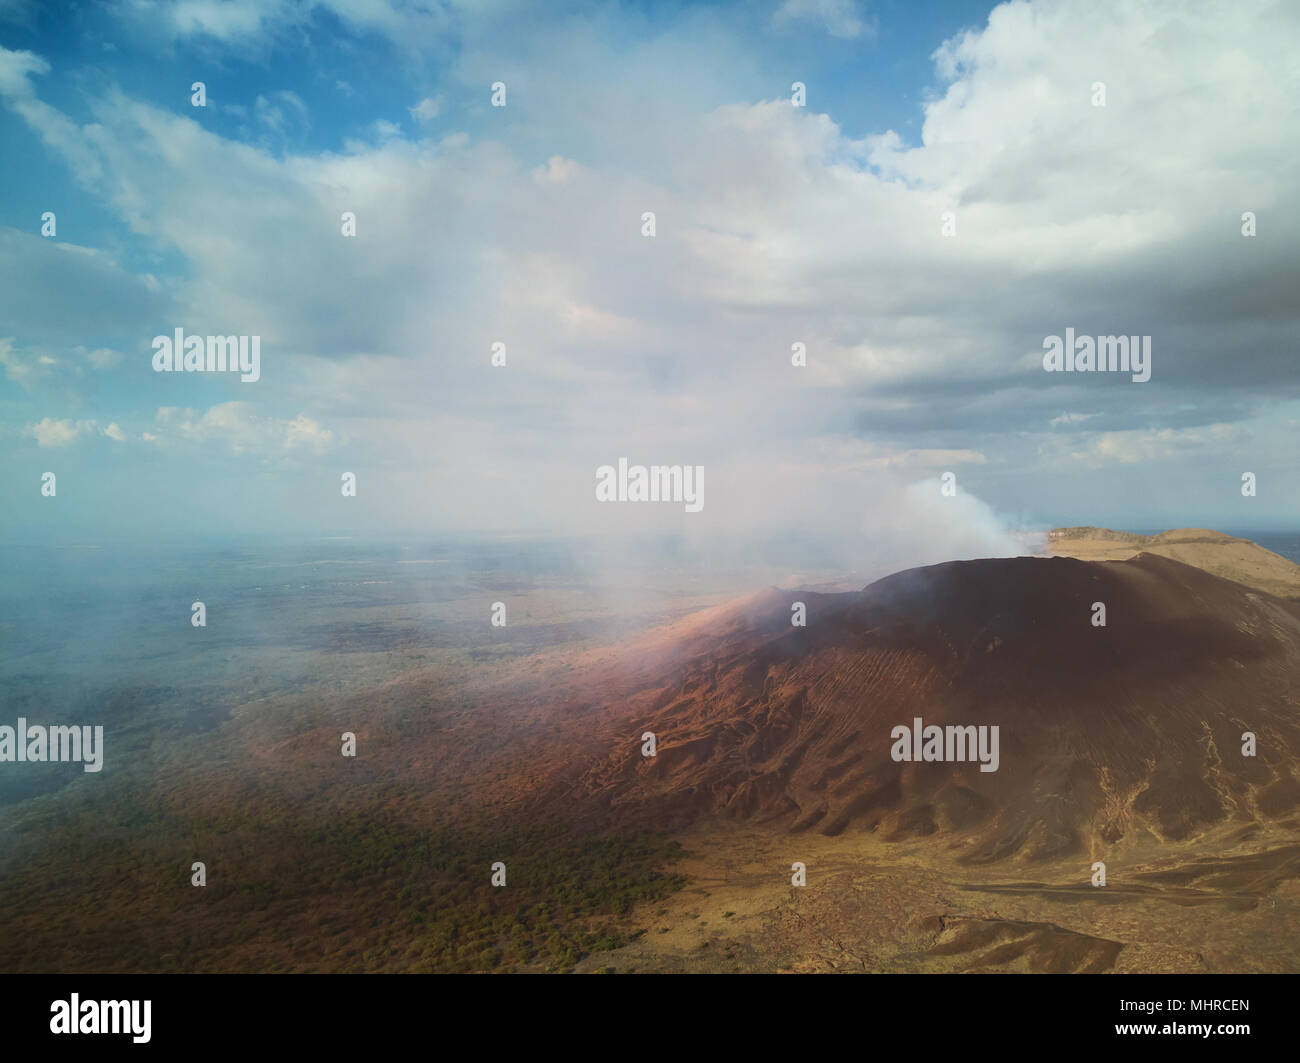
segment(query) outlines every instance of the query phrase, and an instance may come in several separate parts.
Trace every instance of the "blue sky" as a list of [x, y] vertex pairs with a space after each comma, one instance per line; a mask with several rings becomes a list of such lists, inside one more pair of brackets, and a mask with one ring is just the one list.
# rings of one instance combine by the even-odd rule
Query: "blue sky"
[[[792, 0], [739, 4], [402, 3], [395, 0], [131, 0], [70, 5], [0, 0], [0, 541], [92, 541], [101, 536], [279, 534], [677, 532], [716, 545], [819, 531], [854, 553], [873, 541], [934, 533], [934, 550], [1002, 550], [1001, 528], [1056, 525], [1297, 527], [1296, 247], [1298, 11], [1285, 3], [922, 3]], [[711, 492], [703, 514], [595, 504], [594, 470], [618, 459], [706, 465]], [[151, 339], [178, 326], [192, 333], [262, 337], [262, 380], [153, 372]], [[1042, 341], [1065, 330], [1153, 336], [1153, 379], [1043, 372]], [[913, 488], [955, 471], [963, 500], [937, 510]], [[358, 474], [357, 499], [340, 498], [341, 472]], [[40, 497], [42, 472], [57, 472], [57, 498]], [[507, 367], [489, 366], [491, 343], [507, 343]], [[341, 212], [357, 214], [357, 237], [340, 235]], [[807, 106], [791, 106], [791, 82], [807, 84]], [[42, 212], [56, 212], [57, 236], [41, 237]], [[794, 341], [806, 343], [808, 366], [789, 365]], [[205, 83], [207, 107], [190, 106], [192, 82]], [[1242, 472], [1257, 474], [1257, 496], [1240, 494]], [[656, 212], [656, 236], [640, 234], [642, 212]], [[1257, 236], [1242, 236], [1242, 212], [1256, 213]], [[507, 85], [506, 107], [490, 105], [495, 81]]]

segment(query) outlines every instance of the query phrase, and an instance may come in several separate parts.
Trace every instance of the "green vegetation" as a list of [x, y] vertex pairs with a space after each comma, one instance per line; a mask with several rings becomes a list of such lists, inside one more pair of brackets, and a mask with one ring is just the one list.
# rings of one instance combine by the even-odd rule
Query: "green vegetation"
[[[40, 846], [0, 881], [0, 916], [8, 929], [0, 942], [0, 969], [12, 971], [397, 971], [464, 972], [569, 970], [589, 953], [617, 949], [640, 934], [625, 919], [636, 904], [662, 899], [685, 884], [683, 876], [659, 870], [681, 855], [678, 844], [647, 834], [576, 838], [561, 824], [505, 830], [419, 829], [383, 807], [307, 818], [267, 801], [208, 815], [201, 828], [158, 812], [145, 824], [133, 815], [130, 829], [109, 827], [106, 816], [89, 811], [60, 825], [42, 824], [64, 844]], [[188, 869], [195, 858], [207, 863], [208, 885], [192, 887]], [[507, 886], [491, 886], [491, 864], [507, 864]]]

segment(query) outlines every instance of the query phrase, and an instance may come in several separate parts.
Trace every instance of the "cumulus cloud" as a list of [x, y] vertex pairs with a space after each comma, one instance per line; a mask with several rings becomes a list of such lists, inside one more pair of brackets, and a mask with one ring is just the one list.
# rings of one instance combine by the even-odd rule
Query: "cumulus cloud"
[[301, 449], [319, 454], [325, 452], [334, 441], [334, 433], [304, 414], [287, 421], [258, 414], [251, 402], [233, 401], [215, 405], [203, 412], [193, 408], [159, 407], [156, 416], [157, 437], [164, 439], [169, 437], [203, 445], [215, 445], [234, 454], [250, 453], [272, 459], [283, 452]]
[[4, 369], [5, 377], [26, 390], [30, 390], [38, 382], [52, 377], [59, 373], [67, 373], [74, 377], [79, 376], [89, 367], [98, 370], [106, 370], [118, 365], [122, 359], [121, 352], [108, 348], [89, 350], [83, 346], [72, 347], [63, 357], [54, 354], [49, 347], [18, 347], [12, 338], [0, 338], [0, 366]]
[[576, 161], [558, 156], [551, 156], [546, 165], [535, 168], [532, 175], [535, 182], [544, 183], [563, 184], [573, 180], [582, 172], [582, 167]]
[[[112, 90], [88, 102], [94, 120], [83, 124], [39, 99], [40, 58], [0, 54], [0, 95], [131, 230], [186, 264], [167, 290], [171, 305], [113, 261], [0, 230], [25, 263], [0, 290], [1, 318], [47, 334], [61, 318], [53, 303], [31, 313], [27, 268], [126, 297], [120, 348], [127, 368], [153, 332], [183, 321], [190, 332], [261, 334], [266, 375], [255, 397], [160, 419], [154, 432], [281, 454], [321, 454], [346, 430], [378, 464], [403, 463], [415, 497], [452, 501], [403, 516], [503, 527], [522, 515], [571, 530], [623, 518], [589, 506], [591, 470], [613, 459], [706, 462], [721, 517], [735, 528], [833, 520], [858, 532], [861, 516], [838, 497], [896, 497], [904, 484], [961, 463], [1002, 509], [1030, 491], [1043, 511], [1075, 503], [1059, 476], [1077, 466], [1151, 468], [1206, 433], [1229, 449], [1256, 437], [1212, 433], [1300, 397], [1292, 350], [1300, 312], [1291, 293], [1300, 226], [1285, 202], [1300, 178], [1292, 55], [1300, 37], [1300, 12], [1285, 3], [1172, 7], [1115, 2], [1007, 4], [933, 53], [938, 90], [923, 108], [920, 136], [843, 125], [831, 96], [801, 110], [779, 95], [730, 97], [714, 78], [756, 64], [707, 24], [641, 39], [616, 21], [585, 20], [532, 44], [505, 37], [476, 40], [455, 73], [478, 92], [501, 72], [513, 95], [497, 126], [471, 128], [454, 100], [427, 95], [410, 109], [421, 130], [408, 139], [391, 123], [330, 152], [235, 142], [192, 117]], [[1042, 338], [1071, 326], [1082, 334], [1152, 334], [1152, 382], [1041, 371]], [[175, 35], [232, 40], [317, 9], [263, 6], [213, 13], [200, 4], [165, 13]], [[870, 32], [862, 6], [791, 0], [774, 15], [788, 34], [815, 26], [848, 38]], [[259, 97], [262, 129], [284, 131], [299, 107], [268, 92]], [[351, 6], [353, 23], [399, 32], [412, 14]], [[1258, 212], [1261, 237], [1239, 235], [1243, 210]], [[592, 76], [612, 69], [607, 96], [591, 99]], [[491, 343], [507, 344], [508, 369], [489, 367]], [[341, 212], [356, 213], [358, 237], [340, 237]], [[656, 212], [657, 236], [641, 236], [643, 212]], [[806, 347], [807, 367], [790, 366], [793, 343]], [[1106, 82], [1107, 106], [1091, 105], [1096, 81]], [[101, 298], [102, 315], [116, 315], [123, 300]], [[942, 235], [943, 212], [954, 214], [956, 236]]]
[[38, 422], [27, 426], [27, 431], [36, 441], [39, 448], [57, 448], [69, 446], [82, 437], [95, 433], [96, 425], [94, 421], [83, 420], [55, 419], [47, 417]]

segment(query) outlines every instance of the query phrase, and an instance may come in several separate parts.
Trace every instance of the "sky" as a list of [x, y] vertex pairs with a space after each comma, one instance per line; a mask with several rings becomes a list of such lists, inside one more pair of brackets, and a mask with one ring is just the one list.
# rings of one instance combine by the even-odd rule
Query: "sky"
[[[1289, 2], [1034, 1], [999, 4], [773, 0], [737, 4], [199, 0], [0, 3], [0, 543], [401, 534], [676, 536], [718, 551], [813, 536], [855, 552], [874, 542], [929, 541], [940, 556], [1010, 552], [1008, 533], [1084, 523], [1129, 528], [1300, 528], [1297, 190], [1300, 186], [1300, 6]], [[704, 506], [598, 502], [597, 468], [619, 462], [704, 466]], [[1044, 371], [1044, 341], [1067, 331], [1151, 337], [1151, 376]], [[155, 372], [154, 339], [174, 333], [260, 337], [260, 375]]]

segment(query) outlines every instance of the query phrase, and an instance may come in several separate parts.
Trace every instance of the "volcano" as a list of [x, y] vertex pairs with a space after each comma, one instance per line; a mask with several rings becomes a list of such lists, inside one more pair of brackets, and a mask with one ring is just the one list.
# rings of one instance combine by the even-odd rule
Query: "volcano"
[[[773, 590], [697, 615], [644, 641], [637, 657], [666, 663], [664, 675], [639, 671], [591, 737], [607, 751], [564, 790], [563, 801], [620, 820], [676, 829], [706, 817], [738, 818], [793, 832], [871, 831], [890, 841], [934, 837], [966, 863], [1045, 860], [1133, 845], [1185, 841], [1217, 827], [1294, 826], [1300, 791], [1295, 769], [1300, 753], [1300, 606], [1162, 556], [1143, 552], [1131, 560], [1107, 562], [1031, 557], [954, 562], [900, 572], [849, 594]], [[891, 732], [921, 716], [928, 727], [998, 727], [1002, 749], [996, 772], [970, 762], [900, 762], [891, 755]], [[655, 735], [656, 755], [642, 755], [643, 733]], [[800, 602], [807, 624], [794, 626]]]

